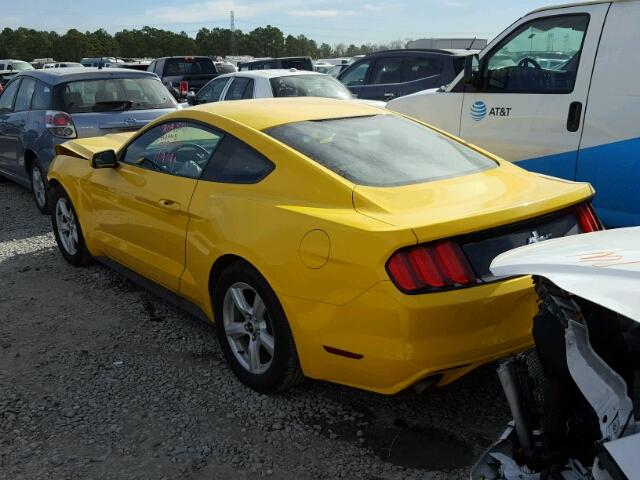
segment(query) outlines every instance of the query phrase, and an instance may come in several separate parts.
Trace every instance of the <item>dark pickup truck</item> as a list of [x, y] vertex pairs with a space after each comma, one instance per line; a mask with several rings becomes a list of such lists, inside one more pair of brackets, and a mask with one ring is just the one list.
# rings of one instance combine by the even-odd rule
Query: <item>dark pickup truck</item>
[[165, 57], [156, 59], [151, 62], [147, 70], [158, 75], [163, 83], [174, 96], [178, 100], [183, 100], [189, 91], [197, 92], [212, 79], [221, 74], [234, 72], [235, 68], [233, 65], [214, 61], [212, 58], [205, 56], [178, 56], [174, 57]]

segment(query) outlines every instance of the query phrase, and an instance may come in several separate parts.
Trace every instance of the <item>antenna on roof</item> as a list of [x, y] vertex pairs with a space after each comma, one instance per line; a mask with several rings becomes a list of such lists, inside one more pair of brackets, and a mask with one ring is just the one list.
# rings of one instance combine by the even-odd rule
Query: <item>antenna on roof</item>
[[467, 50], [471, 50], [477, 38], [477, 37], [478, 36], [474, 37], [470, 44], [466, 49]]

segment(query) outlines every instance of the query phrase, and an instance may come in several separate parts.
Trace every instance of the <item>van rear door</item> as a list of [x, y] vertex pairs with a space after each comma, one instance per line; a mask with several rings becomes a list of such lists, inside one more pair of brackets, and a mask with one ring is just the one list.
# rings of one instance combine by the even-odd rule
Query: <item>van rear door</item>
[[610, 3], [602, 3], [538, 11], [524, 17], [495, 39], [482, 56], [477, 86], [467, 86], [464, 96], [460, 125], [461, 137], [511, 161], [518, 161], [521, 166], [530, 170], [575, 180], [577, 155], [593, 66], [603, 25]]

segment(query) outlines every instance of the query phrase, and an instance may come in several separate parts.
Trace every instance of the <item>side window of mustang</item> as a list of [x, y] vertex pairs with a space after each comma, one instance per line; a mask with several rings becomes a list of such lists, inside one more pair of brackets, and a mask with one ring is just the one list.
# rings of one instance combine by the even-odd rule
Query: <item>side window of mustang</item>
[[220, 183], [253, 184], [257, 183], [263, 179], [272, 172], [275, 166], [271, 161], [254, 149], [243, 142], [227, 134], [222, 141], [202, 175], [202, 180], [206, 180]]
[[143, 168], [173, 175], [197, 179], [201, 176], [223, 135], [211, 129], [195, 123], [183, 121], [176, 121], [162, 124], [150, 129], [135, 140], [128, 146], [121, 160], [122, 162]]

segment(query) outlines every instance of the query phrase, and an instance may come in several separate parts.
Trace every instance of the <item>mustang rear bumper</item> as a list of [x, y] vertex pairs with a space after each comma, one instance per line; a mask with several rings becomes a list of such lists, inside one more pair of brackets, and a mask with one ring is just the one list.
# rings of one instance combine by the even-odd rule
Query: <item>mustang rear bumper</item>
[[[386, 394], [394, 394], [427, 377], [438, 374], [438, 385], [443, 385], [455, 380], [480, 365], [525, 349], [533, 344], [530, 334], [531, 320], [537, 310], [536, 297], [529, 276], [486, 285], [446, 292], [418, 295], [404, 295], [389, 281], [380, 282], [346, 305], [340, 306], [284, 296], [280, 297], [293, 331], [299, 356], [305, 375]], [[347, 358], [335, 350], [349, 352], [360, 358]]]

